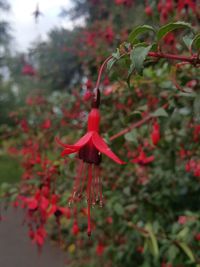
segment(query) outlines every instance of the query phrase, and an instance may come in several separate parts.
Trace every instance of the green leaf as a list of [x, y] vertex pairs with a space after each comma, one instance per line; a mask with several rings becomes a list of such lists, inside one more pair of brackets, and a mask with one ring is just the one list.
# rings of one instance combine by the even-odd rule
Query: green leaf
[[179, 251], [177, 247], [175, 245], [171, 245], [169, 248], [168, 252], [166, 253], [168, 253], [169, 261], [173, 262], [177, 255]]
[[112, 58], [107, 62], [107, 70], [109, 71], [115, 63], [118, 59], [119, 61], [121, 54], [120, 56], [120, 52], [118, 48], [117, 47], [117, 51], [116, 52], [112, 54]]
[[166, 109], [160, 108], [159, 108], [154, 112], [153, 111], [152, 116], [155, 117], [168, 117], [168, 113], [164, 110]]
[[124, 211], [124, 210], [121, 204], [120, 203], [116, 203], [114, 206], [114, 211], [119, 215], [123, 215]]
[[113, 52], [112, 56], [113, 58], [118, 59], [120, 58], [120, 52], [118, 47], [117, 50], [114, 54]]
[[158, 30], [157, 35], [157, 40], [160, 41], [165, 35], [174, 30], [181, 29], [181, 28], [185, 29], [188, 28], [186, 29], [191, 29], [192, 31], [192, 27], [191, 24], [185, 22], [179, 21], [178, 22], [170, 23], [166, 25], [165, 25]]
[[183, 37], [183, 41], [185, 45], [188, 49], [189, 51], [191, 48], [193, 40], [190, 36], [187, 35]]
[[194, 46], [198, 51], [200, 48], [200, 33], [198, 34], [193, 38], [191, 46]]
[[190, 231], [188, 227], [184, 227], [177, 235], [178, 240], [179, 239], [183, 239], [186, 238], [186, 237], [189, 233]]
[[116, 58], [111, 58], [107, 63], [107, 70], [110, 71], [110, 70], [113, 66], [117, 60]]
[[150, 237], [148, 244], [151, 251], [154, 256], [157, 257], [159, 256], [159, 250], [157, 240], [155, 234], [154, 236], [152, 225], [149, 223], [148, 223], [145, 228], [149, 233], [149, 239]]
[[137, 140], [137, 132], [134, 130], [130, 132], [125, 134], [124, 136], [127, 141], [132, 142], [136, 144], [138, 143]]
[[181, 248], [191, 261], [191, 262], [195, 262], [195, 259], [192, 251], [187, 244], [186, 244], [182, 242], [180, 242], [179, 245], [180, 249]]
[[138, 74], [142, 75], [143, 65], [146, 58], [151, 48], [151, 45], [146, 47], [140, 46], [136, 47], [131, 51], [130, 58], [132, 63], [131, 66], [134, 69], [138, 72]]
[[129, 35], [128, 40], [130, 43], [134, 43], [134, 40], [135, 42], [137, 36], [140, 34], [144, 33], [148, 31], [152, 31], [155, 32], [155, 30], [152, 26], [146, 25], [142, 25], [144, 26], [140, 26], [134, 29]]
[[199, 122], [200, 122], [200, 94], [197, 94], [197, 95], [194, 101], [193, 106], [194, 116], [196, 121]]

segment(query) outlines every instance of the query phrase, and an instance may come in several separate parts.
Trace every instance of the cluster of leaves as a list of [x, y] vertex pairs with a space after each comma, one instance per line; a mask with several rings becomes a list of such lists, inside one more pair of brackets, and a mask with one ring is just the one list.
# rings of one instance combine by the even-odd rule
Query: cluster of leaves
[[[16, 206], [22, 207], [25, 212], [25, 221], [29, 228], [29, 236], [40, 248], [43, 244], [47, 233], [64, 249], [68, 251], [68, 266], [160, 266], [164, 267], [177, 266], [200, 266], [200, 215], [199, 211], [200, 175], [199, 145], [200, 135], [199, 108], [199, 78], [198, 61], [192, 64], [176, 65], [177, 61], [150, 57], [148, 53], [183, 55], [196, 58], [199, 52], [198, 15], [198, 3], [193, 1], [152, 1], [144, 5], [141, 1], [123, 0], [107, 1], [76, 1], [73, 16], [84, 14], [87, 25], [74, 30], [73, 34], [64, 30], [53, 31], [48, 42], [33, 48], [29, 55], [36, 72], [27, 67], [27, 63], [14, 59], [16, 65], [12, 63], [11, 78], [18, 87], [26, 92], [22, 95], [26, 100], [24, 106], [9, 115], [15, 125], [4, 126], [2, 135], [5, 140], [4, 147], [9, 145], [8, 152], [21, 160], [23, 171], [21, 183], [13, 187], [4, 184], [1, 189], [2, 200], [10, 201]], [[108, 75], [103, 77], [100, 88], [102, 92], [101, 115], [101, 134], [118, 155], [128, 163], [123, 166], [117, 166], [108, 159], [104, 158], [101, 166], [105, 204], [103, 208], [92, 208], [92, 221], [93, 233], [91, 239], [86, 236], [87, 212], [85, 202], [68, 209], [68, 202], [76, 173], [76, 158], [72, 156], [68, 158], [60, 158], [60, 150], [54, 140], [55, 136], [61, 136], [64, 143], [73, 143], [85, 133], [87, 115], [90, 108], [90, 99], [100, 63], [110, 54], [113, 58], [107, 64]], [[134, 18], [138, 11], [142, 12], [140, 24], [147, 22], [153, 26], [145, 25], [133, 28], [132, 24], [139, 24]], [[158, 27], [157, 22], [165, 23], [174, 16], [178, 16], [187, 22], [174, 22]], [[162, 3], [162, 13], [157, 11]], [[28, 86], [32, 92], [27, 95]], [[151, 6], [151, 13], [146, 9]], [[194, 23], [192, 28], [188, 22]], [[117, 46], [117, 52], [112, 53]], [[180, 3], [185, 2], [186, 7]], [[65, 80], [65, 67], [67, 75]]]

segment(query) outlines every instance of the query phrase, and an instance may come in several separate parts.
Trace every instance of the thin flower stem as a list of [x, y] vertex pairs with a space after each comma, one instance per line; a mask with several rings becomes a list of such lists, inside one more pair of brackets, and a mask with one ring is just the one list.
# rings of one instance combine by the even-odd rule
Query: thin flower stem
[[87, 193], [87, 197], [88, 213], [88, 228], [87, 230], [88, 236], [91, 236], [91, 192], [92, 176], [92, 166], [93, 168], [92, 164], [88, 164], [88, 178]]
[[200, 64], [200, 60], [197, 55], [190, 56], [190, 57], [178, 55], [172, 54], [162, 53], [154, 52], [150, 52], [149, 51], [148, 56], [152, 57], [163, 58], [182, 61], [188, 62], [195, 65]]
[[109, 56], [109, 57], [105, 59], [105, 60], [100, 67], [99, 71], [98, 72], [98, 76], [95, 88], [98, 89], [99, 89], [99, 85], [100, 85], [101, 78], [103, 71], [103, 70], [105, 66], [108, 62], [113, 56]]
[[[180, 61], [187, 62], [194, 65], [195, 66], [200, 65], [200, 61], [199, 54], [196, 54], [189, 57], [187, 56], [178, 55], [165, 53], [159, 52], [149, 52], [148, 55], [150, 57], [155, 57], [159, 59], [163, 58], [167, 59], [176, 60]], [[113, 58], [112, 54], [111, 56], [107, 57], [104, 61], [100, 67], [99, 71], [98, 72], [98, 76], [95, 88], [94, 89], [95, 98], [97, 98], [97, 92], [99, 88], [102, 75], [105, 65], [107, 64], [109, 60]], [[126, 55], [128, 55], [130, 54], [130, 50], [129, 52], [125, 53], [120, 56], [120, 58]]]

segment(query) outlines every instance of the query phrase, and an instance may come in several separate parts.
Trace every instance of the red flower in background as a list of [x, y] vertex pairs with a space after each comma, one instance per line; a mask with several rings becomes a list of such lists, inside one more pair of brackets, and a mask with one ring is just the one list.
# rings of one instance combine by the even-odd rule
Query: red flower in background
[[197, 233], [195, 236], [195, 240], [198, 241], [200, 241], [200, 233]]
[[172, 264], [164, 262], [162, 262], [161, 267], [172, 267]]
[[29, 131], [29, 127], [28, 123], [26, 119], [22, 119], [19, 123], [20, 123], [20, 127], [21, 127], [24, 133], [28, 133]]
[[72, 234], [76, 236], [77, 235], [78, 235], [80, 230], [79, 229], [78, 224], [76, 219], [75, 218], [72, 229]]
[[199, 142], [200, 136], [200, 124], [198, 125], [194, 125], [193, 137], [193, 141], [195, 142]]
[[182, 225], [186, 224], [188, 220], [189, 219], [185, 216], [179, 216], [178, 219], [178, 223]]
[[45, 239], [47, 235], [47, 233], [44, 227], [42, 226], [38, 228], [34, 234], [34, 236], [33, 241], [37, 243], [36, 244], [40, 247], [44, 244]]
[[51, 126], [51, 120], [50, 119], [46, 119], [41, 126], [43, 130], [44, 129], [49, 129]]
[[109, 43], [107, 44], [112, 44], [114, 37], [114, 33], [112, 27], [110, 27], [110, 26], [106, 28], [105, 31], [105, 36], [104, 34], [106, 41]]
[[22, 74], [26, 76], [35, 76], [36, 74], [36, 72], [34, 68], [29, 64], [25, 64], [22, 69]]
[[100, 241], [97, 245], [96, 249], [96, 253], [98, 256], [102, 256], [104, 252], [105, 248], [105, 247]]
[[160, 126], [156, 120], [153, 125], [153, 127], [151, 135], [152, 143], [155, 145], [157, 145], [158, 141], [159, 143], [160, 137]]
[[129, 7], [131, 7], [134, 1], [132, 0], [115, 0], [115, 4], [118, 5], [123, 5]]
[[196, 12], [196, 5], [195, 1], [191, 0], [179, 0], [177, 5], [178, 11], [179, 12], [180, 12], [184, 9], [186, 9], [191, 8], [193, 12]]
[[143, 149], [139, 148], [139, 155], [135, 158], [132, 160], [131, 161], [131, 162], [139, 164], [144, 165], [151, 163], [153, 160], [154, 162], [154, 156], [152, 155], [148, 157], [147, 158], [145, 151], [144, 153]]
[[150, 5], [147, 5], [145, 8], [145, 12], [147, 16], [152, 16], [153, 15], [153, 11]]
[[79, 201], [82, 197], [83, 191], [85, 187], [86, 192], [86, 196], [88, 204], [88, 235], [91, 235], [91, 231], [90, 210], [91, 204], [94, 205], [97, 203], [99, 203], [101, 207], [103, 203], [101, 184], [100, 170], [99, 166], [101, 162], [102, 154], [104, 154], [110, 158], [114, 161], [119, 164], [124, 164], [124, 162], [117, 157], [111, 150], [99, 134], [100, 113], [98, 108], [100, 99], [99, 91], [98, 94], [98, 101], [94, 104], [92, 109], [89, 114], [88, 119], [88, 129], [86, 134], [77, 142], [73, 145], [63, 144], [57, 137], [56, 140], [64, 149], [61, 155], [63, 156], [78, 152], [78, 158], [80, 159], [80, 163], [73, 190], [70, 202]]

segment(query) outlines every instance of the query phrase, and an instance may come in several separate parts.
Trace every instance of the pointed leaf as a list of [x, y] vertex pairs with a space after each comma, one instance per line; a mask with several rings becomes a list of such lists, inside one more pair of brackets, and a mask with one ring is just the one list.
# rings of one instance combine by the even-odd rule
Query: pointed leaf
[[129, 35], [128, 40], [130, 43], [134, 43], [134, 42], [136, 38], [139, 34], [142, 34], [148, 31], [152, 31], [155, 32], [155, 30], [152, 26], [146, 25], [142, 25], [144, 26], [140, 26], [134, 29]]
[[193, 39], [189, 36], [187, 35], [183, 37], [183, 41], [185, 45], [188, 49], [190, 51], [192, 45]]
[[121, 204], [120, 203], [116, 203], [114, 206], [114, 210], [117, 214], [121, 216], [122, 214], [123, 216], [124, 210]]
[[110, 71], [110, 70], [113, 66], [117, 60], [116, 58], [111, 58], [107, 63], [107, 70]]
[[181, 243], [180, 241], [179, 246], [185, 253], [191, 261], [191, 262], [195, 262], [195, 258], [192, 251], [188, 245], [182, 242]]
[[166, 109], [160, 108], [159, 108], [154, 112], [153, 112], [152, 116], [155, 117], [168, 117], [168, 113], [164, 110]]
[[185, 22], [179, 21], [178, 22], [170, 23], [166, 25], [165, 25], [158, 30], [157, 35], [157, 40], [160, 41], [165, 35], [174, 30], [181, 29], [181, 28], [183, 29], [187, 29], [185, 28], [192, 30], [192, 28], [191, 24]]
[[150, 46], [144, 47], [145, 46], [140, 46], [136, 47], [131, 51], [130, 58], [132, 63], [131, 66], [132, 69], [136, 69], [136, 70], [141, 76], [143, 68], [143, 64], [151, 48], [151, 44]]
[[152, 225], [149, 223], [148, 223], [145, 228], [146, 228], [149, 233], [150, 239], [149, 241], [152, 241], [148, 244], [151, 246], [152, 254], [156, 257], [160, 256], [159, 255], [159, 250], [157, 240], [155, 234], [154, 236]]
[[192, 41], [192, 44], [190, 45], [194, 46], [198, 51], [200, 48], [200, 33], [196, 35]]

